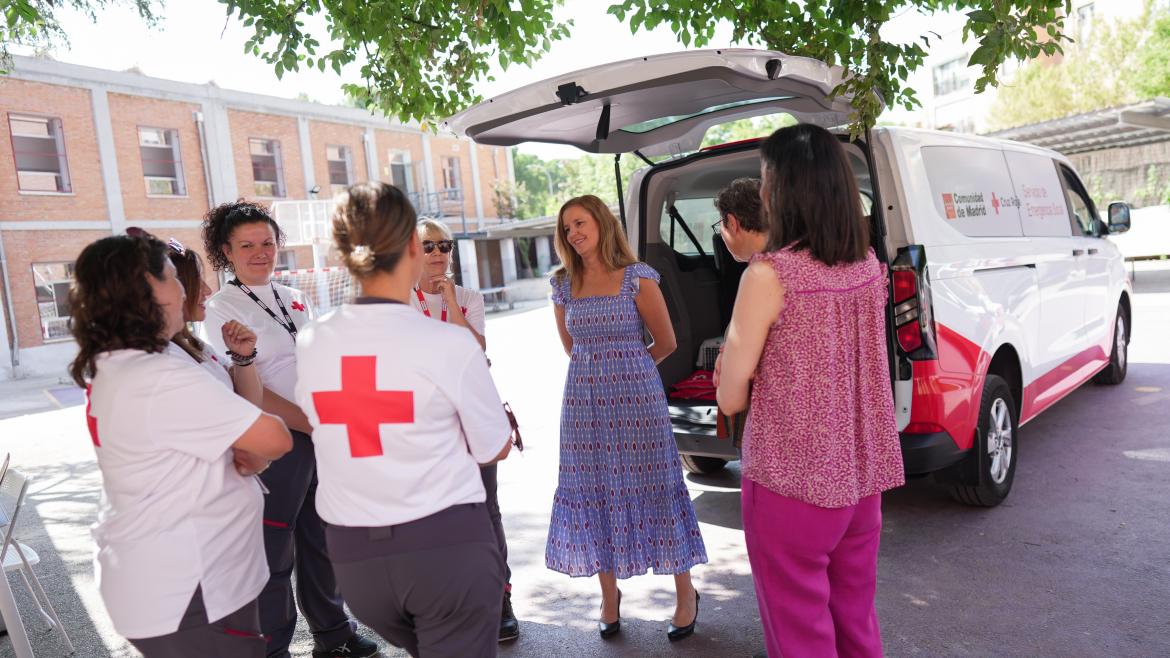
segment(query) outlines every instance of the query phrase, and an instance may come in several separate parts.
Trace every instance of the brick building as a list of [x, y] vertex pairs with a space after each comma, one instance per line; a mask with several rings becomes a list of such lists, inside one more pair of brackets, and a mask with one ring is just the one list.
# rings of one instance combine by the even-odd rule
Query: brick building
[[[513, 240], [487, 239], [487, 230], [501, 223], [498, 200], [507, 198], [514, 177], [510, 151], [423, 132], [416, 126], [398, 124], [359, 109], [303, 102], [147, 77], [134, 72], [115, 72], [35, 58], [16, 57], [13, 69], [0, 84], [0, 246], [0, 378], [63, 373], [76, 348], [69, 336], [67, 295], [75, 256], [91, 241], [136, 226], [202, 251], [199, 229], [201, 217], [213, 205], [245, 197], [290, 212], [302, 205], [327, 207], [334, 192], [352, 183], [371, 179], [392, 182], [407, 191], [420, 213], [444, 218], [459, 236], [463, 283], [475, 287], [501, 286], [517, 278]], [[281, 252], [281, 267], [292, 269], [324, 265], [328, 256], [302, 239]]]

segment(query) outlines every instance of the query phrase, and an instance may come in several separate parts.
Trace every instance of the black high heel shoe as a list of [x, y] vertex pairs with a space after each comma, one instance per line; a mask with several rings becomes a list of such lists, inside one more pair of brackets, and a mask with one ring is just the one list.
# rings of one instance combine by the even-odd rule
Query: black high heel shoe
[[699, 612], [699, 604], [700, 596], [696, 589], [695, 604], [696, 602], [696, 611], [691, 623], [685, 626], [677, 627], [672, 623], [669, 626], [667, 635], [669, 640], [673, 642], [684, 639], [693, 635]]
[[604, 639], [609, 638], [617, 634], [620, 630], [621, 623], [620, 618], [621, 591], [618, 589], [618, 598], [617, 602], [618, 612], [618, 616], [617, 620], [611, 623], [599, 620], [598, 625], [599, 636]]

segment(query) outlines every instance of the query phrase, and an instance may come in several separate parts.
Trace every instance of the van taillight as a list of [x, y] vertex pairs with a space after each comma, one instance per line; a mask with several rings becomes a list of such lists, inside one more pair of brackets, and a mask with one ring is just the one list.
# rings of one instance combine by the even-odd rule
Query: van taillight
[[918, 244], [900, 249], [891, 269], [894, 331], [900, 348], [911, 360], [927, 360], [937, 358], [934, 328], [931, 311], [931, 301], [924, 248]]

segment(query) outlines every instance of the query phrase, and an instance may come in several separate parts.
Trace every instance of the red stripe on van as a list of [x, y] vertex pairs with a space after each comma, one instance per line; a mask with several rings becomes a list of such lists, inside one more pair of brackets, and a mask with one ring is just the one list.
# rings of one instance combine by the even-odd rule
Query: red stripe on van
[[1036, 379], [1024, 387], [1021, 424], [1030, 420], [1075, 389], [1083, 384], [1109, 364], [1109, 353], [1100, 345], [1085, 350]]

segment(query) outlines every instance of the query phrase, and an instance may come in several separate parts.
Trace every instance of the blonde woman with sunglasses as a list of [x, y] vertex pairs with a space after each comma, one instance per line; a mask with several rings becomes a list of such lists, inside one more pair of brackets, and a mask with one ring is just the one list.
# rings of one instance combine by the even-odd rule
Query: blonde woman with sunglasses
[[455, 244], [449, 228], [443, 222], [432, 219], [423, 219], [418, 222], [418, 234], [422, 245], [424, 265], [423, 273], [411, 297], [412, 305], [429, 317], [467, 328], [482, 348], [486, 350], [485, 329], [485, 306], [482, 294], [455, 284], [451, 270], [452, 254]]
[[[418, 221], [417, 230], [422, 251], [423, 269], [418, 283], [410, 297], [411, 304], [422, 313], [434, 319], [465, 327], [477, 341], [482, 349], [486, 350], [484, 298], [481, 293], [456, 285], [451, 277], [452, 252], [455, 245], [451, 231], [443, 222], [427, 218]], [[498, 640], [502, 642], [512, 640], [519, 636], [519, 626], [511, 605], [511, 572], [507, 564], [507, 545], [497, 495], [497, 465], [491, 464], [480, 468], [481, 478], [486, 492], [488, 509], [499, 548], [505, 562], [505, 579]]]

